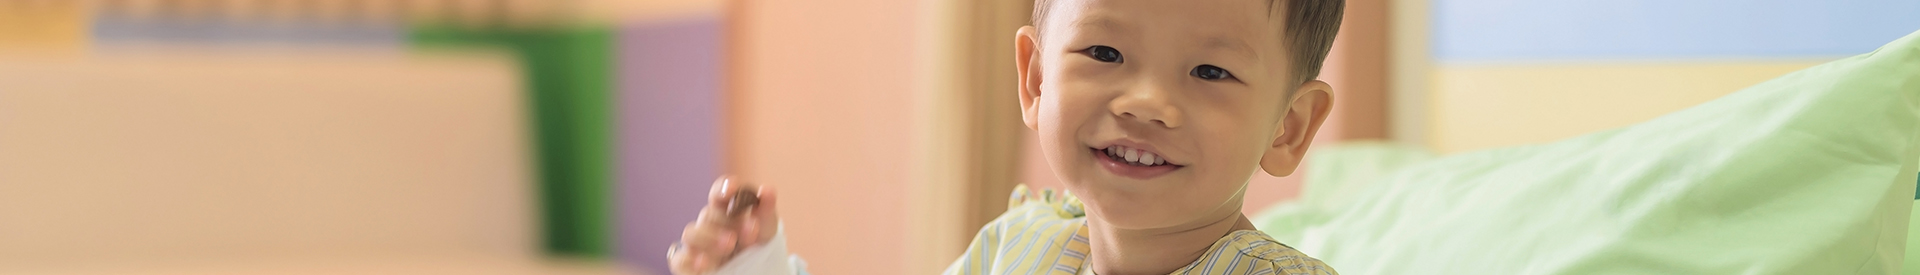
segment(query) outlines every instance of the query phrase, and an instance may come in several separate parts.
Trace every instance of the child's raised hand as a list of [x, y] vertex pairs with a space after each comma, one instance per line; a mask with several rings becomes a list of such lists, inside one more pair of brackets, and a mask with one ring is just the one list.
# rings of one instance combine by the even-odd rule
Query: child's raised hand
[[776, 198], [771, 187], [748, 185], [726, 175], [716, 180], [711, 189], [707, 206], [703, 208], [697, 219], [687, 225], [683, 232], [680, 244], [669, 252], [670, 269], [674, 274], [689, 275], [710, 273], [731, 259], [733, 255], [744, 249], [765, 243], [774, 237], [779, 222], [775, 209]]

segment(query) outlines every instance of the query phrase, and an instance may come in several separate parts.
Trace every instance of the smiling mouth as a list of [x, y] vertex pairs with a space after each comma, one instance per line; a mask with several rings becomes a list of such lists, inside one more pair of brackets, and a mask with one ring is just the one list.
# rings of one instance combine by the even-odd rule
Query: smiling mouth
[[1162, 176], [1184, 167], [1183, 165], [1172, 164], [1162, 157], [1149, 151], [1141, 150], [1116, 145], [1105, 148], [1089, 148], [1089, 152], [1097, 159], [1097, 166], [1101, 166], [1107, 171], [1115, 175], [1141, 180], [1146, 180]]
[[1094, 148], [1089, 148], [1097, 153], [1104, 156], [1109, 159], [1122, 164], [1133, 166], [1147, 167], [1160, 166], [1177, 166], [1169, 163], [1162, 157], [1149, 151], [1141, 150], [1115, 145], [1104, 149]]

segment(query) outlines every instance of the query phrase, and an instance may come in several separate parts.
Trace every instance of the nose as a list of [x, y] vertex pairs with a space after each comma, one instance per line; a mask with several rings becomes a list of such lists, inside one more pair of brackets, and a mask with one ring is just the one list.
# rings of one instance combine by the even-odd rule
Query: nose
[[1141, 81], [1142, 84], [1127, 90], [1122, 94], [1110, 102], [1109, 110], [1112, 114], [1127, 119], [1168, 128], [1176, 128], [1182, 125], [1183, 119], [1181, 110], [1174, 105], [1170, 96], [1177, 89], [1150, 81]]

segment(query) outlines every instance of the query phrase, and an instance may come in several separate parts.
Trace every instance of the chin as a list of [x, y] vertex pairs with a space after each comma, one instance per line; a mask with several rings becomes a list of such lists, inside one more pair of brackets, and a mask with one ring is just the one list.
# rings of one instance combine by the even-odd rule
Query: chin
[[1189, 222], [1204, 215], [1199, 213], [1182, 213], [1177, 205], [1169, 205], [1172, 201], [1157, 198], [1165, 197], [1150, 195], [1142, 196], [1131, 196], [1119, 191], [1109, 189], [1099, 190], [1086, 190], [1086, 188], [1102, 188], [1098, 186], [1084, 186], [1079, 190], [1075, 190], [1080, 199], [1085, 205], [1090, 219], [1095, 219], [1114, 227], [1128, 229], [1145, 229], [1175, 227]]
[[1109, 207], [1095, 206], [1089, 206], [1089, 219], [1096, 219], [1109, 226], [1119, 229], [1149, 229], [1177, 227], [1190, 222], [1199, 215], [1180, 215], [1164, 209], [1157, 209], [1150, 204], [1122, 202]]

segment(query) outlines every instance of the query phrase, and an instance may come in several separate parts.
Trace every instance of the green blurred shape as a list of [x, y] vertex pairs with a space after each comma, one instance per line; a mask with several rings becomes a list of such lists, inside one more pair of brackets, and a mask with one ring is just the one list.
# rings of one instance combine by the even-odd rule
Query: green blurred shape
[[481, 28], [431, 25], [417, 27], [410, 32], [409, 41], [417, 48], [468, 47], [499, 47], [514, 53], [521, 65], [534, 139], [544, 249], [551, 254], [600, 258], [609, 256], [612, 250], [611, 217], [613, 130], [613, 32], [607, 27], [503, 27]]
[[1547, 143], [1469, 152], [1420, 161], [1417, 154], [1391, 148], [1316, 148], [1300, 199], [1275, 206], [1251, 219], [1263, 232], [1350, 275], [1393, 274], [1888, 274], [1911, 269], [1908, 250], [1915, 201], [1898, 199], [1916, 192], [1915, 170], [1920, 170], [1920, 31], [1870, 52], [1793, 72], [1705, 103], [1630, 126]]

